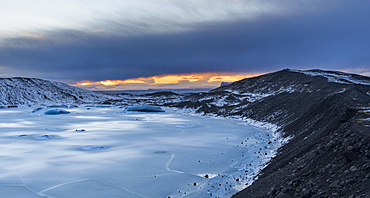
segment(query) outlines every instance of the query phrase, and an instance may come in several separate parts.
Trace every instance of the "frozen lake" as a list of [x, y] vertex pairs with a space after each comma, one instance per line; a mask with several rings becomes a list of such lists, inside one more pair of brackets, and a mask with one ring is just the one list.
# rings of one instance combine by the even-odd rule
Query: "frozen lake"
[[132, 198], [189, 197], [228, 197], [250, 184], [254, 175], [273, 154], [278, 144], [273, 140], [270, 132], [246, 125], [242, 120], [220, 119], [181, 113], [168, 109], [161, 113], [129, 113], [117, 108], [82, 107], [69, 109], [64, 107], [71, 114], [45, 115], [46, 107], [32, 114], [33, 108], [0, 109], [0, 197], [54, 197], [61, 198], [84, 197], [88, 198], [119, 197]]

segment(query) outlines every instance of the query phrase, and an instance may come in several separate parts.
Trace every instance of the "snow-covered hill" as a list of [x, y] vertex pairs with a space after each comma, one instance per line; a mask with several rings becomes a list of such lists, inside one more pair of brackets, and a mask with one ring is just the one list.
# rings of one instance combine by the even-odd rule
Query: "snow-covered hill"
[[91, 103], [98, 102], [108, 97], [105, 95], [89, 91], [74, 87], [61, 83], [44, 80], [33, 78], [26, 78], [17, 77], [13, 78], [0, 78], [0, 105], [21, 105], [52, 104], [70, 104]]

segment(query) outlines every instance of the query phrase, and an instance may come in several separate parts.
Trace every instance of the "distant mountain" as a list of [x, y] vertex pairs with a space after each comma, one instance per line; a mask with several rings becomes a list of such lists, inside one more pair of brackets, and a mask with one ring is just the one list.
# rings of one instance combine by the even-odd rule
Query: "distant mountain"
[[103, 100], [109, 96], [74, 87], [61, 83], [44, 80], [33, 78], [26, 78], [17, 77], [13, 78], [0, 78], [0, 105], [23, 105], [46, 104], [70, 104], [91, 103]]
[[231, 82], [221, 82], [220, 87], [221, 87], [231, 84]]

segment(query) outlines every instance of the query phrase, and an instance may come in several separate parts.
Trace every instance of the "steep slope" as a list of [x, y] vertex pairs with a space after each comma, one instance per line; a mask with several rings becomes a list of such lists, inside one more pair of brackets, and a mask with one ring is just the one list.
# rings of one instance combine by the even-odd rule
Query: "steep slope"
[[88, 91], [74, 87], [61, 83], [44, 80], [33, 78], [23, 78], [18, 77], [14, 78], [0, 78], [0, 105], [24, 105], [47, 104], [71, 104], [90, 103], [99, 101], [103, 100], [106, 96], [105, 95]]
[[163, 105], [182, 108], [190, 108], [199, 113], [209, 113], [221, 116], [235, 116], [278, 125], [285, 137], [292, 137], [289, 143], [285, 145], [279, 150], [279, 154], [261, 173], [258, 180], [252, 185], [234, 196], [235, 197], [329, 197], [370, 196], [369, 184], [370, 160], [370, 128], [370, 78], [353, 74], [338, 72], [315, 70], [305, 71], [291, 70], [287, 69], [257, 77], [242, 80], [206, 93], [199, 93], [186, 96], [179, 102], [168, 102]]

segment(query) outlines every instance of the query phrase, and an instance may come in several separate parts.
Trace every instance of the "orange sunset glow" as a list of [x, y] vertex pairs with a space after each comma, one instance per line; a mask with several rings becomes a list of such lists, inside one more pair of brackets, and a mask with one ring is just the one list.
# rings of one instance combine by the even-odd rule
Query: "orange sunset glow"
[[176, 84], [182, 81], [195, 82], [197, 82], [203, 79], [203, 76], [200, 74], [194, 74], [192, 75], [173, 75], [161, 76], [157, 77], [157, 76], [152, 77], [154, 81], [154, 84]]
[[245, 78], [248, 78], [256, 76], [257, 75], [216, 75], [218, 76], [213, 76], [209, 78], [207, 82], [233, 82], [241, 80]]
[[214, 88], [220, 86], [220, 82], [234, 82], [246, 78], [257, 76], [262, 74], [248, 74], [212, 73], [197, 73], [193, 74], [174, 74], [158, 76], [144, 77], [132, 79], [120, 80], [107, 80], [95, 82], [90, 82], [86, 81], [78, 83], [74, 86], [82, 87], [86, 89], [93, 90], [126, 90], [135, 89], [139, 90], [154, 89], [177, 89], [200, 88]]

